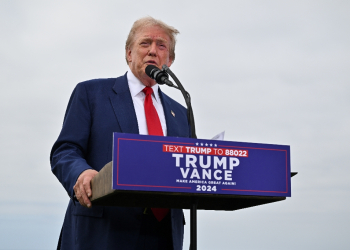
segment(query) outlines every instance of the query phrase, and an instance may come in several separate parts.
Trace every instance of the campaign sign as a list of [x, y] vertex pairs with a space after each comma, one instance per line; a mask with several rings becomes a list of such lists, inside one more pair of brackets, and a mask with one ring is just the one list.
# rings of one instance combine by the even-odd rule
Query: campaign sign
[[274, 196], [291, 197], [290, 172], [290, 146], [279, 145], [237, 142], [197, 139], [114, 133], [113, 152], [113, 189], [120, 190], [129, 190], [148, 191], [194, 193], [247, 195], [264, 196]]

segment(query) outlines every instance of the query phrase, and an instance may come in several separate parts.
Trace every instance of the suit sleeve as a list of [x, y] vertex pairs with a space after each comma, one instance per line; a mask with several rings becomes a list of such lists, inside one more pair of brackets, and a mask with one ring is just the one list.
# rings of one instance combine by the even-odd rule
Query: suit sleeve
[[91, 125], [91, 111], [90, 109], [88, 96], [85, 85], [81, 83], [76, 86], [76, 87], [71, 95], [65, 115], [62, 129], [58, 138], [52, 148], [50, 156], [51, 169], [52, 171], [64, 187], [71, 198], [74, 196], [73, 186], [75, 185], [77, 179], [82, 172], [88, 169], [92, 169], [86, 161]]

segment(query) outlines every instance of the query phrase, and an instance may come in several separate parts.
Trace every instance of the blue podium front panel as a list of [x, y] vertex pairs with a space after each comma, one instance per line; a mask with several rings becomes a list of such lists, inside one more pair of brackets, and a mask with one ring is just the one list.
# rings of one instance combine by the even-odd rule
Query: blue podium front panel
[[114, 133], [113, 144], [113, 189], [120, 190], [127, 190], [150, 191], [168, 192], [220, 194], [291, 197], [290, 175], [290, 147], [283, 145], [222, 141], [185, 138], [180, 138], [130, 134]]

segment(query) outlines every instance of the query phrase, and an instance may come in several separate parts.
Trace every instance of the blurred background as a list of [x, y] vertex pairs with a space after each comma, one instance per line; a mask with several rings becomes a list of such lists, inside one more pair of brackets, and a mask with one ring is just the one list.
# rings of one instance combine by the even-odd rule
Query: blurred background
[[[18, 250], [23, 249], [55, 249], [69, 198], [61, 185], [50, 171], [49, 156], [51, 148], [59, 133], [70, 94], [77, 83], [89, 79], [121, 76], [129, 69], [124, 58], [124, 46], [129, 30], [136, 19], [149, 15], [166, 22], [179, 30], [175, 62], [171, 68], [191, 95], [198, 137], [208, 139], [222, 131], [226, 131], [225, 140], [290, 145], [292, 171], [300, 173], [292, 179], [292, 197], [285, 201], [232, 212], [198, 211], [198, 249], [278, 250], [283, 249], [350, 249], [349, 181], [350, 167], [349, 153], [350, 125], [350, 31], [350, 1], [231, 1], [132, 1], [13, 1], [1, 0], [0, 5], [0, 137], [0, 249]], [[184, 105], [183, 99], [179, 91], [163, 86], [162, 90]], [[189, 210], [184, 212], [187, 218], [184, 249], [189, 247]]]

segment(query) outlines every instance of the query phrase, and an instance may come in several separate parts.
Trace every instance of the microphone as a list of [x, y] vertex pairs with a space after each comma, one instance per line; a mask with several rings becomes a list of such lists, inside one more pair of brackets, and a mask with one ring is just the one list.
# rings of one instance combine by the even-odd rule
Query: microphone
[[148, 65], [145, 69], [145, 73], [151, 78], [155, 80], [159, 84], [165, 84], [169, 86], [174, 87], [174, 85], [168, 78], [168, 74], [164, 71], [160, 70], [160, 69], [153, 65]]

